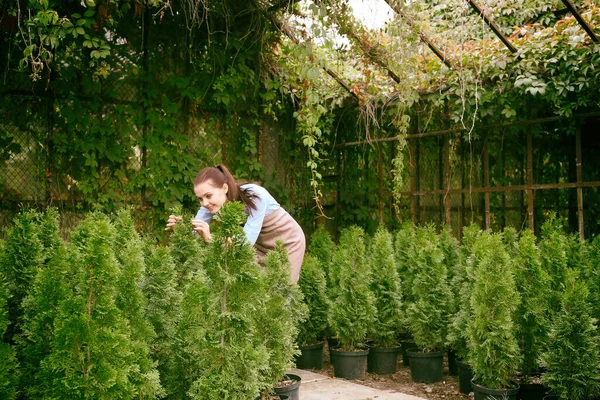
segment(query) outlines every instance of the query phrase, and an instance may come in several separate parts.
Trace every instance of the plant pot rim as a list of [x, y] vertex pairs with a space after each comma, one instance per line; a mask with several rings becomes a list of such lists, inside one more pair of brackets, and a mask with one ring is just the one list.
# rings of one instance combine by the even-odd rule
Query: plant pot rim
[[369, 353], [369, 349], [370, 348], [366, 347], [363, 349], [359, 349], [348, 351], [350, 350], [341, 350], [340, 347], [333, 347], [330, 351], [333, 353], [346, 356], [348, 357], [357, 356], [355, 357], [367, 355]]
[[386, 353], [391, 352], [401, 352], [401, 346], [387, 347], [369, 346], [369, 351], [372, 352]]
[[291, 384], [286, 386], [275, 386], [274, 388], [276, 393], [279, 391], [287, 392], [292, 391], [298, 387], [301, 383], [302, 378], [298, 375], [289, 373], [284, 374], [284, 378], [288, 377], [288, 380], [291, 380], [295, 382]]
[[444, 351], [437, 351], [425, 352], [418, 349], [411, 348], [407, 348], [409, 349], [406, 349], [406, 353], [411, 357], [420, 358], [431, 358], [438, 357], [442, 356], [443, 357], [445, 353]]
[[313, 348], [323, 347], [325, 343], [325, 341], [319, 341], [321, 342], [316, 342], [308, 344], [298, 344], [298, 347], [300, 348], [315, 349]]
[[512, 387], [496, 389], [492, 389], [477, 383], [476, 383], [474, 377], [471, 381], [471, 383], [473, 387], [477, 387], [483, 389], [482, 392], [492, 393], [503, 392], [518, 393], [520, 386], [517, 382], [512, 381], [511, 383]]

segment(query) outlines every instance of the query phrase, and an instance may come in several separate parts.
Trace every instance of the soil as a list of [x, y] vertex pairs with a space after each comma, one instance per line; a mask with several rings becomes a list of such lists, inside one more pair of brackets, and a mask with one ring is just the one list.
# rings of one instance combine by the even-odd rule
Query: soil
[[[385, 375], [369, 374], [368, 372], [365, 380], [355, 380], [353, 382], [375, 388], [394, 392], [398, 392], [415, 396], [426, 399], [463, 400], [473, 400], [473, 393], [464, 394], [459, 391], [458, 377], [449, 375], [447, 360], [446, 356], [444, 359], [444, 373], [442, 382], [433, 383], [427, 384], [414, 382], [410, 375], [410, 367], [403, 365], [401, 354], [398, 358], [398, 368], [396, 373]], [[325, 345], [323, 361], [323, 369], [315, 372], [332, 377], [334, 377], [333, 367], [329, 361], [329, 353]]]

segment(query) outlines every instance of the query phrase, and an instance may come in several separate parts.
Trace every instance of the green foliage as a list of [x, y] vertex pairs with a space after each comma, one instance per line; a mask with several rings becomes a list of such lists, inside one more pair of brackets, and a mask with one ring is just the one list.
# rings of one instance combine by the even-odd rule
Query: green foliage
[[54, 320], [54, 333], [50, 342], [52, 350], [42, 361], [38, 379], [45, 384], [42, 397], [109, 398], [119, 396], [135, 398], [140, 388], [136, 386], [139, 368], [132, 337], [132, 331], [127, 318], [117, 305], [119, 294], [115, 283], [121, 279], [120, 266], [114, 253], [116, 232], [107, 217], [100, 214], [91, 214], [76, 228], [71, 237], [75, 251], [70, 258], [70, 291], [58, 303]]
[[[402, 284], [400, 288], [401, 292], [401, 298], [403, 302], [403, 312], [406, 317], [407, 314], [407, 307], [415, 300], [412, 291], [414, 276], [411, 272], [411, 255], [415, 251], [414, 246], [416, 246], [416, 228], [412, 222], [406, 222], [395, 232], [394, 239], [394, 252], [399, 278]], [[403, 325], [408, 325], [408, 321], [404, 321]]]
[[46, 245], [43, 254], [45, 262], [40, 268], [34, 277], [31, 287], [23, 301], [23, 333], [17, 338], [19, 345], [20, 356], [22, 360], [22, 380], [20, 385], [30, 398], [42, 397], [47, 387], [45, 382], [39, 377], [41, 364], [53, 351], [52, 341], [55, 331], [55, 320], [58, 315], [57, 310], [61, 301], [68, 297], [70, 290], [69, 283], [71, 268], [69, 260], [75, 258], [74, 250], [64, 243], [59, 236], [59, 220], [57, 210], [48, 208], [40, 221], [41, 238]]
[[120, 268], [118, 279], [114, 284], [117, 290], [116, 305], [121, 311], [126, 319], [131, 330], [130, 337], [133, 354], [138, 369], [131, 372], [129, 379], [135, 386], [137, 391], [136, 397], [140, 399], [163, 397], [166, 393], [160, 383], [159, 374], [155, 363], [151, 358], [151, 350], [150, 346], [156, 334], [146, 315], [146, 298], [140, 288], [142, 280], [146, 273], [145, 269], [144, 250], [143, 241], [135, 229], [132, 218], [131, 210], [120, 210], [117, 215], [113, 224], [115, 228], [115, 256]]
[[541, 363], [546, 369], [542, 376], [545, 385], [560, 399], [581, 400], [594, 398], [600, 390], [600, 338], [588, 302], [588, 292], [585, 282], [579, 279], [578, 272], [569, 269], [565, 274], [564, 289], [560, 294], [560, 309], [552, 321], [548, 337], [547, 345], [541, 355]]
[[377, 347], [391, 348], [397, 346], [397, 336], [403, 321], [403, 312], [401, 294], [401, 283], [396, 266], [392, 234], [381, 226], [376, 232], [368, 248], [367, 262], [371, 273], [371, 292], [373, 293], [376, 315], [370, 327], [369, 336]]
[[487, 231], [479, 235], [473, 244], [473, 268], [469, 271], [472, 275], [473, 283], [470, 301], [472, 315], [467, 324], [467, 329], [469, 352], [469, 360], [474, 372], [474, 381], [478, 384], [491, 389], [505, 389], [510, 387], [510, 383], [514, 378], [520, 363], [519, 354], [519, 349], [516, 337], [516, 327], [514, 321], [515, 313], [520, 301], [515, 283], [513, 262], [506, 251], [501, 234], [493, 234]]
[[371, 279], [365, 256], [365, 243], [364, 232], [360, 227], [355, 226], [342, 230], [339, 242], [333, 260], [333, 269], [335, 273], [333, 282], [337, 282], [331, 304], [328, 321], [332, 331], [337, 337], [342, 351], [352, 351], [363, 345], [370, 326], [373, 323], [376, 311], [374, 304], [374, 297], [370, 290], [370, 283]]
[[331, 269], [336, 246], [329, 232], [321, 225], [312, 233], [307, 252], [316, 258], [320, 264], [325, 274], [328, 289], [337, 285], [333, 280], [335, 274]]
[[472, 316], [471, 297], [473, 286], [474, 269], [476, 266], [473, 251], [473, 246], [478, 237], [483, 233], [477, 225], [472, 224], [467, 227], [463, 228], [463, 233], [462, 244], [459, 250], [460, 257], [459, 263], [455, 264], [456, 268], [450, 281], [451, 290], [455, 295], [458, 302], [458, 307], [455, 313], [451, 315], [449, 324], [447, 341], [449, 346], [454, 350], [459, 358], [464, 362], [469, 362], [469, 351], [467, 326]]
[[[15, 347], [3, 340], [9, 323], [7, 304], [9, 293], [6, 288], [3, 274], [0, 272], [0, 397], [9, 400], [16, 398], [19, 376], [19, 365], [17, 360]], [[0, 243], [0, 251], [2, 251], [2, 246]]]
[[303, 295], [305, 303], [307, 307], [307, 315], [306, 320], [299, 326], [298, 341], [299, 345], [310, 345], [321, 341], [324, 339], [327, 326], [327, 317], [329, 310], [329, 304], [330, 300], [327, 296], [327, 289], [326, 274], [322, 267], [322, 262], [314, 255], [309, 253], [305, 255], [300, 273], [300, 277], [298, 281], [298, 285]]
[[183, 295], [178, 289], [178, 282], [176, 265], [167, 248], [146, 242], [145, 247], [146, 272], [140, 286], [146, 299], [145, 308], [145, 313], [148, 321], [152, 326], [156, 335], [151, 345], [161, 378], [168, 391], [173, 386], [177, 387], [180, 382], [180, 378], [175, 372], [178, 365], [176, 359], [178, 344], [176, 334], [177, 324], [181, 317], [180, 305]]
[[22, 302], [29, 290], [34, 278], [44, 259], [44, 252], [43, 245], [39, 237], [39, 228], [37, 224], [38, 213], [31, 211], [23, 211], [14, 218], [13, 224], [7, 231], [3, 251], [0, 255], [0, 271], [4, 276], [6, 288], [9, 294], [8, 299], [8, 311], [9, 325], [5, 334], [5, 339], [9, 342], [14, 342], [14, 337], [20, 333], [23, 313]]
[[572, 239], [565, 231], [559, 219], [552, 212], [542, 226], [539, 245], [542, 259], [542, 267], [547, 272], [551, 279], [550, 290], [548, 297], [548, 312], [552, 314], [560, 309], [560, 294], [564, 289], [565, 276], [569, 267], [569, 256]]
[[539, 372], [538, 360], [540, 352], [545, 346], [548, 328], [547, 303], [547, 295], [550, 291], [550, 276], [542, 267], [540, 248], [536, 244], [536, 238], [530, 230], [524, 230], [515, 246], [517, 253], [514, 260], [516, 288], [520, 295], [521, 301], [515, 313], [515, 321], [522, 358], [522, 364], [520, 368], [522, 378], [522, 382], [526, 383], [533, 373]]
[[267, 365], [262, 370], [262, 377], [267, 385], [262, 389], [263, 397], [269, 393], [279, 380], [283, 379], [285, 372], [294, 366], [294, 357], [300, 353], [296, 344], [300, 325], [304, 323], [308, 312], [308, 308], [304, 301], [302, 293], [298, 285], [291, 282], [290, 275], [291, 266], [286, 248], [278, 241], [274, 250], [270, 251], [263, 260], [265, 271], [265, 283], [267, 290], [266, 308], [264, 314], [259, 314], [257, 320], [259, 336], [263, 338], [262, 343], [267, 346], [269, 356]]
[[448, 274], [439, 238], [433, 226], [416, 227], [415, 242], [408, 255], [410, 262], [410, 271], [413, 275], [412, 286], [412, 300], [407, 307], [407, 318], [410, 330], [418, 347], [424, 352], [443, 351], [445, 347], [451, 297], [451, 292], [448, 283]]
[[269, 353], [257, 324], [257, 316], [265, 314], [268, 295], [265, 278], [256, 259], [255, 251], [247, 241], [239, 222], [244, 219], [243, 206], [235, 202], [227, 202], [217, 214], [221, 229], [213, 233], [213, 240], [209, 245], [203, 263], [196, 266], [194, 275], [187, 287], [181, 305], [181, 320], [177, 327], [180, 346], [178, 358], [181, 364], [180, 369], [172, 379], [180, 378], [183, 392], [177, 392], [177, 396], [203, 400], [253, 398], [268, 384], [262, 374], [266, 370], [269, 360]]

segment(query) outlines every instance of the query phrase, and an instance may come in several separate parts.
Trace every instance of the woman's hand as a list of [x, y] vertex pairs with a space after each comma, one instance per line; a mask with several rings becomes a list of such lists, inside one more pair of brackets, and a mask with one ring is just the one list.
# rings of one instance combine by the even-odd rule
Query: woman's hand
[[168, 219], [167, 224], [165, 230], [168, 231], [172, 231], [174, 226], [175, 225], [179, 222], [182, 221], [182, 216], [180, 216], [170, 215]]
[[207, 242], [211, 242], [212, 240], [212, 236], [210, 232], [210, 228], [208, 223], [204, 221], [196, 219], [192, 219], [191, 222], [193, 226], [193, 230], [199, 234], [200, 234], [204, 241]]

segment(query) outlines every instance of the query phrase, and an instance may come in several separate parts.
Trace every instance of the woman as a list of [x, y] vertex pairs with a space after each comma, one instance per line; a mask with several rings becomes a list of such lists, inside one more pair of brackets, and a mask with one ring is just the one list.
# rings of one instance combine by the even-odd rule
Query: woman
[[[301, 227], [279, 204], [269, 193], [266, 189], [258, 185], [250, 183], [242, 184], [236, 181], [226, 166], [220, 164], [213, 168], [209, 167], [202, 169], [196, 177], [194, 184], [194, 191], [202, 206], [192, 221], [193, 229], [207, 242], [211, 240], [210, 223], [213, 217], [227, 201], [240, 201], [245, 205], [248, 218], [243, 228], [248, 241], [255, 247], [260, 264], [268, 251], [274, 250], [277, 239], [281, 241], [287, 250], [291, 264], [291, 279], [295, 284], [298, 280], [305, 251], [305, 237]], [[170, 215], [167, 225], [167, 229], [171, 229], [182, 217]]]

